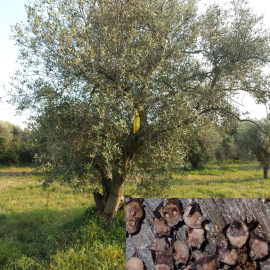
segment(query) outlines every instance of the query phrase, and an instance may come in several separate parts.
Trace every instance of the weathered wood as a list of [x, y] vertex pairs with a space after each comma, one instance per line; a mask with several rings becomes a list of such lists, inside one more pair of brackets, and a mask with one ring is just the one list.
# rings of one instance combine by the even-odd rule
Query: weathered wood
[[[246, 216], [249, 223], [252, 219], [256, 220], [260, 223], [255, 230], [256, 234], [270, 241], [270, 202], [264, 203], [263, 199], [245, 198], [213, 198], [200, 199], [180, 198], [183, 208], [190, 203], [194, 201], [198, 202], [202, 211], [203, 215], [207, 216], [212, 221], [208, 224], [211, 231], [206, 233], [206, 242], [199, 251], [193, 248], [192, 255], [196, 260], [208, 254], [211, 255], [215, 253], [215, 247], [221, 240], [225, 238], [221, 232], [224, 226], [229, 223], [234, 219], [243, 220]], [[134, 247], [138, 250], [139, 255], [144, 262], [148, 270], [154, 270], [151, 253], [146, 247], [151, 243], [151, 238], [154, 238], [153, 227], [153, 215], [152, 213], [161, 202], [161, 198], [144, 198], [145, 212], [145, 217], [139, 233], [126, 240], [126, 255], [127, 259], [134, 254]], [[270, 257], [269, 255], [259, 263], [262, 270], [266, 270], [270, 269]], [[177, 233], [178, 237], [182, 241], [186, 239], [185, 232], [187, 226], [184, 224], [179, 228]], [[227, 270], [229, 266], [225, 266], [219, 269]]]

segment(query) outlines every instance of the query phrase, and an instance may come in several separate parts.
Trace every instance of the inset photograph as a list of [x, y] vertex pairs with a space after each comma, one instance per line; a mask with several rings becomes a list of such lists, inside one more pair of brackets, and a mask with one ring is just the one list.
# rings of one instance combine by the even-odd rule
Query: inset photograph
[[270, 239], [270, 198], [264, 198], [150, 198], [127, 198], [126, 203], [126, 270], [133, 270], [214, 270], [218, 269], [229, 270], [253, 270], [257, 269], [266, 270], [270, 269], [269, 243]]

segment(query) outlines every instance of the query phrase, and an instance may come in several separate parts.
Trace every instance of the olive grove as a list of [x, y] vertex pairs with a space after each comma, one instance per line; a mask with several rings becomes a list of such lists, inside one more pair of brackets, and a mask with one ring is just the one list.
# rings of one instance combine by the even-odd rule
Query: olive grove
[[[12, 98], [11, 102], [20, 110], [29, 109], [33, 111], [32, 119], [36, 130], [36, 141], [44, 144], [44, 151], [38, 156], [47, 174], [47, 183], [57, 178], [64, 182], [76, 178], [79, 184], [87, 180], [103, 189], [101, 193], [98, 188], [94, 193], [96, 205], [105, 215], [113, 216], [123, 199], [124, 193], [124, 183], [128, 173], [136, 163], [135, 156], [163, 166], [165, 170], [183, 163], [187, 150], [186, 140], [208, 122], [230, 127], [233, 121], [240, 118], [240, 113], [231, 100], [240, 90], [248, 92], [259, 102], [266, 103], [270, 100], [269, 79], [262, 71], [269, 61], [269, 33], [262, 24], [262, 18], [254, 14], [244, 0], [234, 0], [228, 9], [213, 4], [202, 13], [198, 12], [198, 1], [194, 0], [53, 0], [37, 0], [25, 7], [28, 17], [27, 22], [13, 25], [13, 38], [20, 49], [19, 61], [23, 68], [13, 76]], [[133, 130], [133, 120], [134, 108], [138, 111], [140, 118], [140, 129], [134, 134]]]

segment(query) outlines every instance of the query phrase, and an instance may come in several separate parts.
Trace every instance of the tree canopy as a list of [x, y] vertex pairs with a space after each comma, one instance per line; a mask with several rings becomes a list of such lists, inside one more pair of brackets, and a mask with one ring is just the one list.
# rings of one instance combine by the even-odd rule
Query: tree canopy
[[[102, 183], [103, 195], [98, 190], [94, 193], [97, 206], [111, 216], [117, 209], [123, 197], [124, 182], [136, 155], [159, 163], [166, 167], [175, 162], [181, 164], [185, 156], [186, 148], [185, 142], [188, 137], [207, 122], [223, 125], [231, 123], [231, 116], [239, 117], [239, 113], [230, 100], [241, 91], [249, 92], [259, 102], [266, 103], [269, 99], [269, 79], [262, 71], [269, 61], [269, 33], [262, 24], [262, 17], [256, 16], [243, 0], [232, 1], [231, 8], [225, 9], [216, 4], [208, 7], [204, 13], [198, 13], [198, 4], [196, 0], [96, 0], [37, 0], [26, 6], [28, 17], [27, 23], [16, 24], [13, 28], [14, 33], [13, 37], [20, 49], [19, 59], [24, 69], [17, 72], [13, 79], [13, 104], [17, 104], [19, 110], [30, 108], [35, 114], [33, 115], [39, 135], [47, 144], [42, 160], [46, 170], [65, 180], [76, 177], [80, 181], [86, 179]], [[133, 120], [134, 108], [138, 110], [141, 125], [137, 133], [133, 134]]]

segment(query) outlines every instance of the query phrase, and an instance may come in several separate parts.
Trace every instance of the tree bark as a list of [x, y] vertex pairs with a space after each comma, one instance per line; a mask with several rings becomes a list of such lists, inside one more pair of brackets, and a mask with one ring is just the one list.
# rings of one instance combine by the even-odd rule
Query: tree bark
[[114, 218], [115, 215], [120, 206], [124, 199], [124, 183], [125, 177], [119, 174], [119, 172], [113, 172], [112, 183], [111, 191], [110, 191], [104, 210], [104, 214], [110, 219]]
[[[259, 226], [255, 229], [255, 233], [260, 236], [270, 240], [270, 202], [264, 203], [263, 199], [245, 198], [228, 198], [210, 199], [212, 198], [201, 199], [179, 198], [183, 208], [194, 200], [198, 202], [202, 211], [203, 215], [207, 216], [212, 221], [208, 224], [211, 231], [206, 233], [206, 240], [200, 250], [192, 249], [192, 255], [195, 260], [197, 260], [207, 254], [212, 255], [215, 251], [215, 246], [225, 238], [221, 230], [229, 223], [234, 219], [243, 220], [246, 216], [249, 223], [253, 219], [259, 221]], [[126, 240], [126, 258], [133, 256], [135, 248], [138, 252], [140, 257], [144, 262], [148, 270], [154, 270], [153, 262], [150, 250], [146, 248], [151, 243], [151, 239], [154, 237], [153, 228], [153, 212], [158, 205], [160, 204], [161, 200], [160, 198], [146, 198], [144, 202], [145, 217], [141, 226], [140, 230], [137, 234]], [[259, 261], [260, 267], [261, 270], [270, 270], [270, 255]], [[186, 226], [183, 222], [182, 225], [177, 232], [178, 238], [183, 241], [186, 241]], [[217, 269], [228, 270], [230, 266], [224, 265], [223, 267]]]
[[110, 193], [112, 186], [112, 178], [111, 174], [109, 170], [106, 166], [104, 167], [100, 166], [99, 164], [95, 164], [95, 167], [99, 172], [101, 176], [101, 180], [103, 195], [97, 190], [96, 189], [93, 193], [96, 206], [98, 211], [103, 211], [103, 209], [104, 209]]

